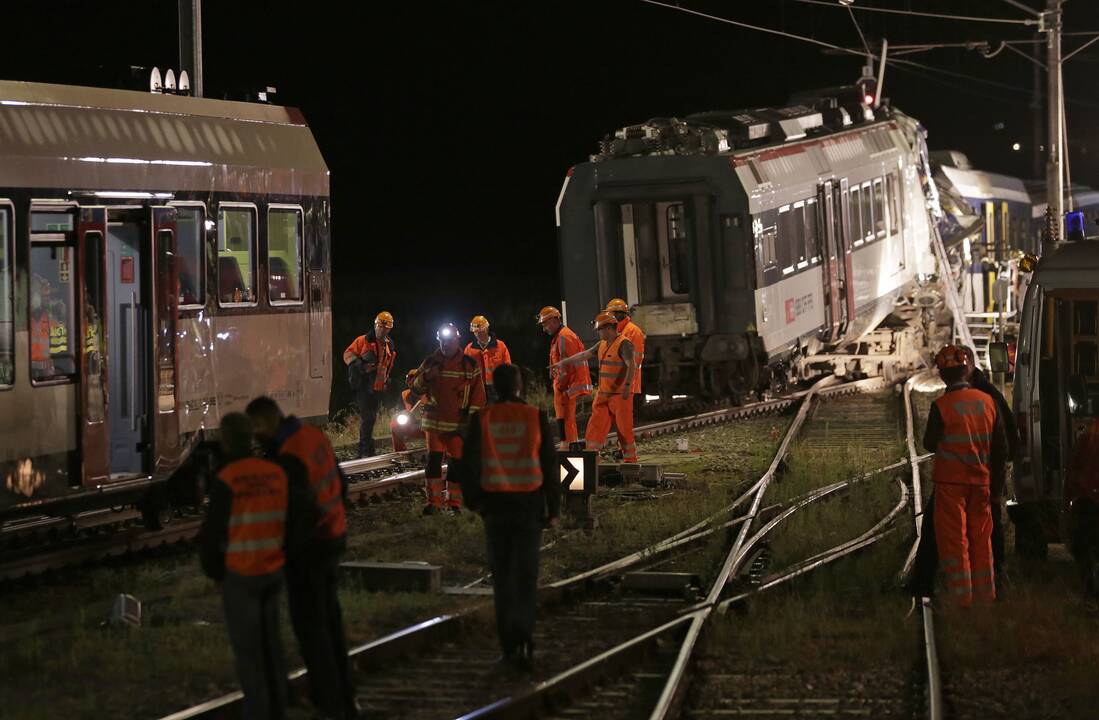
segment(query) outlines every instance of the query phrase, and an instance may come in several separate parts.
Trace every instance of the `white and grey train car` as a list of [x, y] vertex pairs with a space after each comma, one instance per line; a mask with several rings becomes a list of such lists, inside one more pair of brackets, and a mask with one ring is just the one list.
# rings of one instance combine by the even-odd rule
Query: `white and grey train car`
[[126, 91], [0, 81], [0, 519], [40, 513], [69, 513], [83, 508], [146, 501], [171, 477], [225, 412], [240, 409], [259, 393], [276, 397], [287, 410], [310, 420], [327, 418], [331, 376], [329, 173], [307, 123], [294, 108]]
[[824, 369], [818, 353], [850, 346], [881, 323], [915, 287], [918, 279], [934, 272], [925, 197], [921, 183], [922, 132], [913, 120], [883, 107], [877, 111], [842, 98], [822, 98], [811, 107], [695, 115], [683, 120], [657, 120], [620, 130], [594, 157], [570, 170], [557, 204], [564, 304], [572, 324], [590, 339], [589, 319], [612, 297], [623, 297], [633, 308], [633, 318], [647, 334], [644, 379], [648, 392], [735, 395]]

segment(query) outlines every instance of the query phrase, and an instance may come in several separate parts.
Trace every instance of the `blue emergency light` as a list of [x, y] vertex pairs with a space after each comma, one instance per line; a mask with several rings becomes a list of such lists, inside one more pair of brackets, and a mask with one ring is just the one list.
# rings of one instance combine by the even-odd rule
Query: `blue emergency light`
[[1066, 239], [1071, 242], [1082, 241], [1086, 239], [1086, 219], [1083, 211], [1072, 211], [1066, 213], [1064, 222], [1065, 234]]

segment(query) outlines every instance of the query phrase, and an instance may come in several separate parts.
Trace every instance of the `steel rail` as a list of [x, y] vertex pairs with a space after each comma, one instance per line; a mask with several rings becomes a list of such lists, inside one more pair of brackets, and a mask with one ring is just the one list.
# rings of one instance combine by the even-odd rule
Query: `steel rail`
[[[911, 465], [911, 480], [916, 538], [903, 572], [906, 576], [911, 570], [921, 538], [923, 514], [921, 482], [919, 463], [914, 461], [917, 457], [914, 435], [914, 409], [911, 396], [912, 388], [915, 382], [929, 377], [929, 370], [909, 379], [904, 386], [907, 442]], [[934, 620], [930, 598], [925, 596], [919, 599], [921, 610], [928, 680], [928, 716], [930, 720], [941, 720], [944, 716], [942, 693], [942, 687], [934, 628]]]

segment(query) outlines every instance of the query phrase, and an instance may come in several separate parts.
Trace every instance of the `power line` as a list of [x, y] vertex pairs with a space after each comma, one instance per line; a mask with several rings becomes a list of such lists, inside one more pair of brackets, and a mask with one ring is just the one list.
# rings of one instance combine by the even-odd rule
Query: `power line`
[[872, 52], [868, 43], [854, 14], [851, 10], [849, 4], [847, 7], [849, 15], [863, 44], [867, 55], [871, 57]]
[[1016, 0], [1003, 0], [1008, 4], [1029, 14], [1035, 17], [1041, 17], [1041, 12]]
[[[874, 12], [919, 17], [923, 17], [961, 21], [1024, 25], [1038, 25], [1038, 20], [1026, 20], [955, 15], [938, 13], [870, 7], [847, 5], [849, 11], [857, 10], [867, 12]], [[834, 8], [842, 7], [838, 4], [827, 0], [793, 0], [797, 2]]]

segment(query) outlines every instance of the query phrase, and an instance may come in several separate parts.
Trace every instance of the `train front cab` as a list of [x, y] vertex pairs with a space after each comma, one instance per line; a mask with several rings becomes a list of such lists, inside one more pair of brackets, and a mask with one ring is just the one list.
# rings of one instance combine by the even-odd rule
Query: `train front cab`
[[176, 208], [150, 205], [87, 206], [70, 201], [30, 200], [27, 231], [20, 235], [5, 269], [14, 287], [14, 352], [7, 353], [5, 399], [15, 435], [6, 439], [27, 455], [6, 472], [6, 489], [16, 496], [52, 498], [49, 511], [64, 511], [65, 499], [86, 497], [88, 492], [106, 492], [118, 497], [118, 505], [138, 498], [150, 478], [167, 474], [180, 463], [180, 438], [176, 388], [179, 281], [176, 259]]
[[1013, 477], [1014, 499], [1007, 506], [1016, 531], [1016, 550], [1023, 554], [1044, 556], [1050, 541], [1067, 543], [1072, 553], [1085, 562], [1090, 553], [1093, 570], [1099, 553], [1099, 458], [1094, 457], [1099, 426], [1099, 241], [1068, 242], [1040, 259], [1024, 301], [1014, 388], [1014, 409], [1022, 438], [1021, 456], [1015, 458]]

